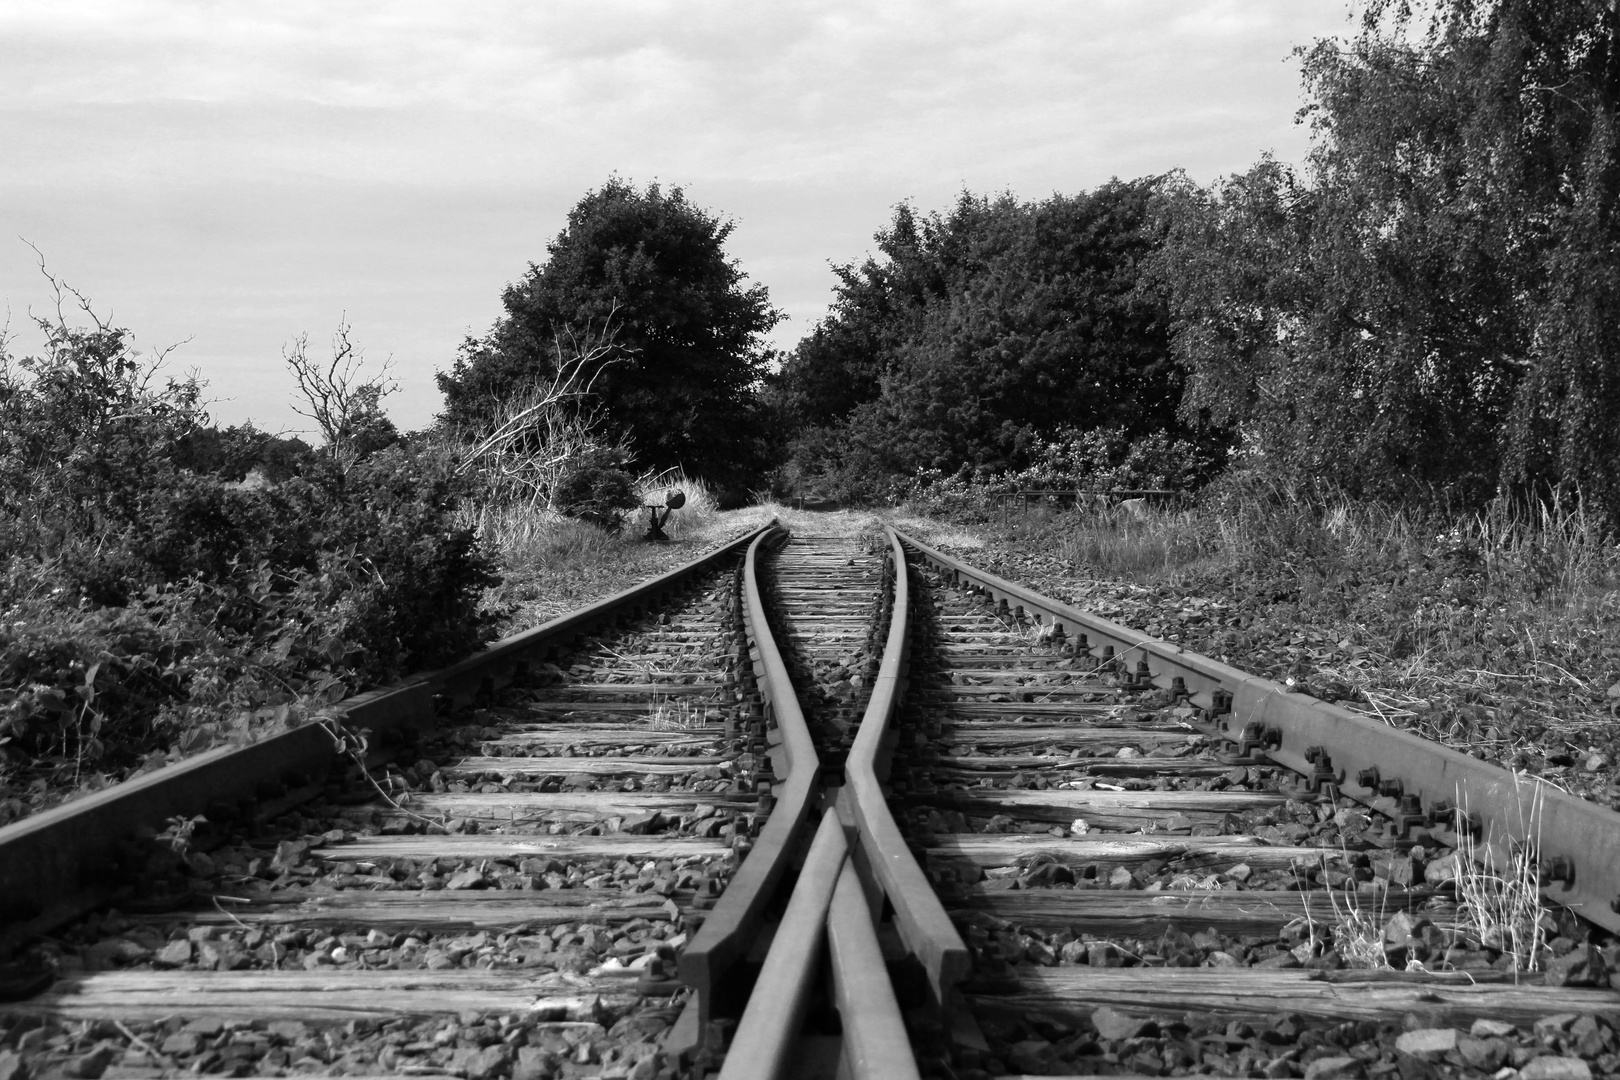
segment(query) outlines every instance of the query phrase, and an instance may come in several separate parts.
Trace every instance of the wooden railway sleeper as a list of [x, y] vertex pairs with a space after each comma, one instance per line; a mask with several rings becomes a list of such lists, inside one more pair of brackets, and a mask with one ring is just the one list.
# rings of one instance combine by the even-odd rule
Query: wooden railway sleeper
[[[1014, 603], [1073, 628], [1073, 648], [1079, 655], [1099, 657], [1095, 667], [1106, 669], [1120, 664], [1120, 643], [1147, 651], [1134, 671], [1137, 682], [1145, 661], [1152, 684], [1166, 687], [1173, 701], [1189, 697], [1202, 704], [1204, 718], [1219, 725], [1213, 732], [1236, 742], [1239, 755], [1255, 765], [1276, 764], [1303, 774], [1306, 789], [1318, 797], [1355, 799], [1390, 818], [1399, 837], [1394, 846], [1410, 846], [1414, 834], [1424, 834], [1425, 842], [1452, 848], [1463, 835], [1479, 838], [1481, 851], [1502, 842], [1502, 827], [1520, 805], [1499, 787], [1501, 774], [1453, 752], [1418, 742], [1405, 733], [1382, 726], [1174, 647], [1140, 640], [1140, 635], [1052, 605], [1047, 611], [1025, 591], [967, 568], [906, 538], [905, 542], [943, 570], [943, 578], [994, 597], [998, 607]], [[1615, 929], [1620, 897], [1612, 885], [1620, 821], [1612, 812], [1550, 792], [1536, 791], [1536, 798], [1580, 828], [1544, 854], [1531, 849], [1542, 889], [1555, 899], [1576, 899], [1589, 919]], [[916, 785], [898, 778], [892, 788], [897, 819]], [[1459, 774], [1446, 791], [1433, 776], [1437, 765]], [[1349, 860], [1365, 873], [1371, 854], [1360, 851]], [[1488, 782], [1466, 786], [1462, 780], [1477, 773]], [[1472, 794], [1471, 804], [1459, 805], [1459, 796]], [[1571, 843], [1577, 837], [1586, 837], [1585, 847]], [[1588, 877], [1595, 867], [1601, 881]], [[1093, 647], [1094, 632], [1103, 639]]]

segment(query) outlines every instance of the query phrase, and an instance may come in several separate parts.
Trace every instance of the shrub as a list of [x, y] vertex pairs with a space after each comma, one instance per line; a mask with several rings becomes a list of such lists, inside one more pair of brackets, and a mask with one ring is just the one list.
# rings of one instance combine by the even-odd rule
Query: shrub
[[1181, 438], [1159, 429], [1131, 440], [1121, 428], [1082, 430], [1070, 429], [1037, 444], [1032, 455], [1037, 459], [1030, 467], [1007, 477], [1013, 486], [1026, 489], [1147, 490], [1191, 490], [1206, 484], [1224, 462], [1225, 455], [1218, 440]]
[[[447, 451], [424, 439], [407, 440], [367, 454], [351, 443], [344, 454], [311, 452], [242, 427], [219, 432], [199, 410], [196, 382], [158, 382], [153, 364], [127, 349], [127, 333], [99, 323], [90, 331], [48, 325], [45, 353], [16, 361], [0, 350], [0, 593], [0, 755], [83, 763], [167, 748], [186, 749], [296, 719], [335, 697], [452, 660], [490, 639], [493, 619], [478, 603], [495, 576], [472, 531], [454, 517], [464, 486]], [[280, 482], [245, 486], [234, 480], [267, 463]]]
[[585, 521], [611, 532], [617, 532], [622, 526], [623, 512], [640, 506], [635, 477], [622, 468], [617, 457], [601, 452], [587, 452], [571, 461], [559, 480], [551, 495], [552, 508], [565, 515]]

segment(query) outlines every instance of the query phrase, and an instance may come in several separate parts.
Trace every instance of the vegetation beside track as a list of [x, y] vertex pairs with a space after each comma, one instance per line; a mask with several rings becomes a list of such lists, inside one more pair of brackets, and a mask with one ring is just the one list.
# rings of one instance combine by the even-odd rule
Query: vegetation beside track
[[222, 429], [210, 424], [197, 380], [166, 377], [156, 358], [135, 352], [128, 331], [105, 323], [83, 302], [80, 327], [59, 313], [72, 292], [57, 282], [59, 314], [40, 323], [46, 345], [35, 355], [14, 358], [0, 338], [0, 709], [0, 825], [62, 799], [205, 747], [295, 725], [332, 700], [459, 657], [491, 637], [493, 621], [479, 600], [493, 573], [474, 533], [453, 518], [467, 487], [448, 448], [428, 438], [398, 436], [363, 383], [319, 450], [243, 427]]
[[1548, 509], [1516, 514], [1500, 506], [1477, 516], [1426, 515], [1345, 501], [1310, 501], [1296, 490], [1231, 487], [1213, 491], [1189, 509], [1163, 512], [1012, 510], [1004, 517], [987, 502], [955, 506], [951, 519], [910, 517], [906, 528], [1003, 576], [1164, 639], [1434, 738], [1511, 769], [1528, 771], [1593, 800], [1620, 807], [1620, 550], [1581, 514]]

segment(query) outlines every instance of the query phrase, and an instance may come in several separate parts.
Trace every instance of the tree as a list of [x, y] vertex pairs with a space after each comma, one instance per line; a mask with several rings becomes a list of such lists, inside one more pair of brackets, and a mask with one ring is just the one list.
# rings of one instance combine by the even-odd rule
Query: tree
[[1306, 184], [1269, 162], [1202, 195], [1183, 191], [1167, 205], [1172, 223], [1157, 269], [1173, 305], [1175, 353], [1190, 373], [1186, 408], [1206, 408], [1240, 421], [1247, 440], [1273, 468], [1326, 478], [1361, 494], [1479, 504], [1501, 491], [1537, 495], [1572, 487], [1620, 521], [1620, 275], [1620, 142], [1620, 15], [1607, 0], [1434, 0], [1424, 24], [1404, 0], [1373, 0], [1354, 41], [1323, 41], [1303, 52], [1308, 118], [1316, 133]]
[[628, 438], [642, 466], [660, 469], [678, 466], [724, 484], [745, 484], [763, 465], [758, 389], [767, 358], [761, 337], [781, 319], [763, 285], [751, 284], [723, 248], [735, 225], [689, 203], [681, 188], [644, 187], [615, 178], [581, 198], [548, 250], [549, 259], [503, 293], [504, 314], [486, 336], [466, 341], [451, 371], [437, 376], [446, 400], [445, 421], [471, 430], [485, 425], [502, 400], [521, 389], [555, 382], [559, 335], [589, 336], [591, 327], [613, 323], [617, 331], [590, 378], [609, 438]]
[[1069, 429], [1118, 428], [1130, 439], [1170, 428], [1179, 433], [1180, 370], [1170, 361], [1163, 300], [1140, 280], [1143, 261], [1160, 241], [1148, 209], [1160, 180], [1107, 183], [1093, 192], [1024, 203], [1007, 194], [992, 198], [964, 192], [948, 213], [917, 217], [907, 205], [897, 208], [892, 224], [876, 237], [885, 259], [840, 268], [835, 310], [790, 356], [775, 389], [782, 401], [809, 422], [798, 434], [790, 467], [797, 479], [821, 474], [848, 493], [872, 494], [890, 478], [928, 468], [952, 473], [964, 467], [998, 472], [1026, 467], [1041, 442]]
[[350, 340], [350, 326], [342, 320], [334, 334], [330, 363], [320, 363], [309, 355], [307, 334], [301, 334], [282, 352], [305, 404], [293, 409], [317, 424], [325, 441], [325, 451], [346, 471], [361, 459], [398, 441], [398, 431], [380, 406], [383, 398], [397, 391], [399, 385], [388, 376], [390, 362], [385, 361], [378, 376], [362, 381], [363, 357], [360, 349]]

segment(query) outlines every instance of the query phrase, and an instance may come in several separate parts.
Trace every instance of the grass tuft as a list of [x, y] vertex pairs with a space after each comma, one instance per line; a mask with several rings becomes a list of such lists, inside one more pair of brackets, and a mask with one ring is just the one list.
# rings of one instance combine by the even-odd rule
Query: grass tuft
[[[1535, 852], [1539, 849], [1541, 809], [1546, 788], [1542, 783], [1525, 780], [1518, 790], [1524, 834], [1532, 838], [1528, 844], [1503, 839], [1492, 845], [1482, 844], [1466, 829], [1459, 830], [1457, 849], [1459, 919], [1468, 935], [1481, 946], [1511, 957], [1513, 973], [1536, 971], [1547, 942], [1545, 925], [1547, 910], [1541, 894]], [[1466, 793], [1460, 793], [1460, 804], [1466, 814]]]

